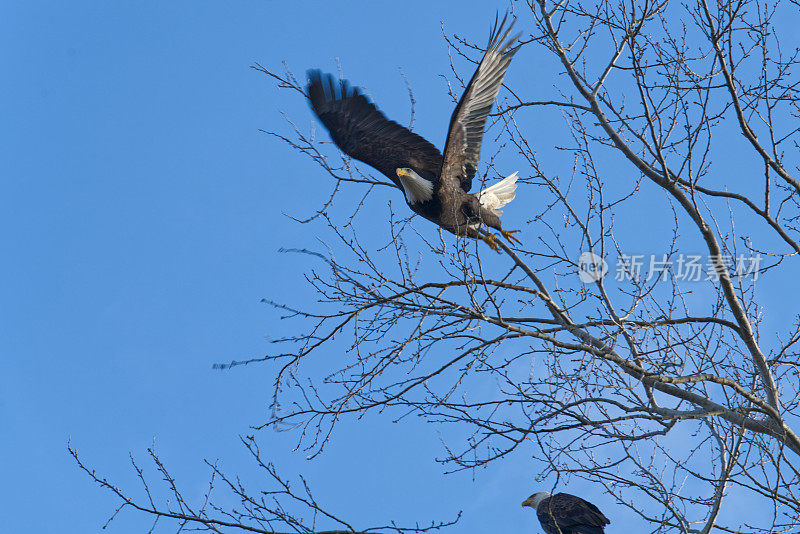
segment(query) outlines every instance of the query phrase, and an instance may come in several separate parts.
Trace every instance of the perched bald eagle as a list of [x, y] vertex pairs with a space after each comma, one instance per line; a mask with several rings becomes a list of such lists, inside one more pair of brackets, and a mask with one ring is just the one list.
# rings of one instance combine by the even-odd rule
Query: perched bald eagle
[[547, 492], [536, 492], [523, 502], [521, 506], [528, 506], [536, 510], [538, 518], [546, 534], [603, 534], [605, 525], [609, 524], [610, 520], [605, 517], [596, 506], [574, 495], [563, 493], [552, 494]]
[[485, 124], [512, 58], [520, 46], [512, 46], [520, 35], [509, 37], [513, 22], [504, 30], [507, 14], [499, 25], [496, 18], [485, 54], [452, 114], [443, 155], [427, 140], [389, 119], [356, 88], [352, 88], [347, 81], [336, 81], [331, 75], [309, 70], [308, 94], [312, 109], [329, 131], [334, 142], [344, 153], [377, 169], [391, 179], [405, 194], [405, 199], [412, 210], [456, 235], [482, 239], [494, 249], [499, 250], [494, 234], [480, 234], [478, 230], [482, 223], [499, 231], [510, 241], [519, 240], [501, 226], [499, 209], [515, 197], [517, 172], [476, 194], [468, 194], [476, 171]]

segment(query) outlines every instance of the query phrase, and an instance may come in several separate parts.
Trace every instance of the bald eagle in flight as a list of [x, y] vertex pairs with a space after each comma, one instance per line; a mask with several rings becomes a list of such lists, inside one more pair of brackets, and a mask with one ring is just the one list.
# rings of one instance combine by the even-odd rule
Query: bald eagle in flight
[[478, 233], [481, 223], [499, 231], [511, 242], [520, 240], [502, 228], [499, 217], [502, 213], [499, 209], [515, 197], [517, 172], [476, 194], [469, 194], [479, 159], [481, 143], [486, 121], [498, 93], [511, 60], [520, 45], [513, 46], [520, 35], [509, 37], [513, 22], [504, 30], [508, 13], [499, 25], [496, 18], [485, 54], [452, 114], [443, 155], [427, 140], [389, 119], [356, 88], [351, 87], [346, 80], [337, 81], [329, 74], [322, 75], [317, 69], [309, 71], [308, 95], [312, 109], [329, 131], [334, 142], [344, 153], [375, 168], [387, 176], [404, 192], [406, 201], [412, 210], [456, 235], [481, 239], [498, 251], [497, 237], [487, 232]]
[[538, 518], [546, 534], [603, 534], [605, 525], [609, 524], [610, 520], [605, 517], [596, 506], [579, 497], [565, 493], [552, 494], [547, 492], [537, 492], [526, 499], [522, 504], [536, 510]]

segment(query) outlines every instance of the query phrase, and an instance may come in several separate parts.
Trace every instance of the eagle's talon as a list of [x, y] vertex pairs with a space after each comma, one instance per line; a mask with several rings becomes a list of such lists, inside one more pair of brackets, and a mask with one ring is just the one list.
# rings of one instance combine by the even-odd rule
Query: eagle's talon
[[512, 234], [520, 232], [520, 230], [501, 230], [502, 235], [511, 243], [514, 244], [516, 243], [521, 245], [523, 242]]
[[494, 251], [499, 252], [499, 244], [495, 235], [493, 234], [487, 234], [482, 236], [481, 235], [481, 239], [489, 245]]

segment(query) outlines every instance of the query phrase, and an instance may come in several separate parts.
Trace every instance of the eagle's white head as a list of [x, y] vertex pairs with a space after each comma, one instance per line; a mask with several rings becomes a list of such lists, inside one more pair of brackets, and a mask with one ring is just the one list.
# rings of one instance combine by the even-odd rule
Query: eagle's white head
[[524, 501], [522, 502], [522, 506], [528, 506], [538, 511], [538, 506], [546, 499], [552, 497], [552, 494], [548, 492], [538, 492], [533, 494]]
[[432, 199], [433, 193], [433, 183], [420, 176], [412, 168], [397, 168], [396, 173], [403, 188], [408, 204], [412, 205], [421, 202], [426, 202]]

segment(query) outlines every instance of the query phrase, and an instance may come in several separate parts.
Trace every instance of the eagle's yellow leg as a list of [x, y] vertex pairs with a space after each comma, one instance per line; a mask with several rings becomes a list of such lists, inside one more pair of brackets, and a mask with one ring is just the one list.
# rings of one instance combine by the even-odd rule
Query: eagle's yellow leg
[[495, 251], [499, 252], [499, 245], [496, 236], [493, 234], [486, 234], [480, 236], [482, 240], [488, 244]]
[[520, 232], [520, 230], [501, 230], [502, 235], [511, 243], [514, 244], [515, 242], [521, 245], [523, 243], [518, 238], [513, 235], [514, 234]]

